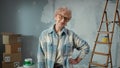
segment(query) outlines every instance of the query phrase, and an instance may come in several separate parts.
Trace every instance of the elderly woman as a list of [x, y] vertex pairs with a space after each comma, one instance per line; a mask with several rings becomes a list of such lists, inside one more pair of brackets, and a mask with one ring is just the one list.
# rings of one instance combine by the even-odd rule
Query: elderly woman
[[[67, 22], [71, 19], [72, 15], [71, 10], [66, 7], [62, 7], [58, 8], [55, 12], [54, 18], [55, 20], [55, 24], [51, 27], [48, 29], [44, 30], [41, 34], [39, 38], [38, 52], [37, 54], [38, 64], [38, 68], [70, 68], [70, 65], [77, 64], [84, 58], [87, 53], [88, 55], [89, 50], [89, 46], [87, 42], [79, 37], [72, 31], [64, 27], [69, 23]], [[72, 54], [74, 50], [75, 49], [76, 49], [80, 52], [76, 58], [74, 59], [72, 59]]]

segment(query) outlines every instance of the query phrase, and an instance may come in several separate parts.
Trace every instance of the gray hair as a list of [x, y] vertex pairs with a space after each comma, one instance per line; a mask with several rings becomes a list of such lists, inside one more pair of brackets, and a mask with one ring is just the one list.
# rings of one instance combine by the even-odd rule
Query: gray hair
[[62, 7], [58, 8], [55, 12], [55, 16], [59, 14], [64, 14], [64, 16], [68, 17], [70, 20], [72, 16], [72, 13], [70, 9], [66, 7]]

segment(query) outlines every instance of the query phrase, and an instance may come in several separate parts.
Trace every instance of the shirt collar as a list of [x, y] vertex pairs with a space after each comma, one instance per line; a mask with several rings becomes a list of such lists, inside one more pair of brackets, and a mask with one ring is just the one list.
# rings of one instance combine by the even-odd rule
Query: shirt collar
[[[53, 24], [53, 26], [49, 28], [49, 33], [51, 33], [55, 32], [56, 33], [54, 29], [55, 24], [54, 26]], [[64, 27], [61, 32], [63, 35], [63, 33], [67, 34], [67, 29]]]

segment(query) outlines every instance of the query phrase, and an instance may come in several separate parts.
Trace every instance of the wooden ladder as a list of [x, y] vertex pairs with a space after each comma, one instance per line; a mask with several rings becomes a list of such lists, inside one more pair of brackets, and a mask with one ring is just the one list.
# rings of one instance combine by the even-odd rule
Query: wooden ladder
[[[110, 22], [110, 20], [109, 22], [107, 16], [107, 12], [106, 8], [107, 10], [108, 0], [106, 0], [105, 5], [105, 6], [102, 18], [99, 28], [97, 33], [96, 40], [94, 44], [93, 50], [91, 56], [88, 68], [92, 68], [92, 66], [96, 66], [102, 68], [108, 68], [109, 66], [109, 62], [110, 64], [110, 68], [112, 68], [113, 64], [112, 66], [112, 60], [111, 49], [113, 36], [115, 25], [115, 23], [119, 24], [120, 27], [120, 21], [118, 9], [119, 0], [116, 0], [116, 3], [114, 15], [114, 20]], [[101, 56], [104, 57], [102, 56], [106, 57], [105, 60], [106, 58], [105, 62], [101, 63], [100, 63], [93, 61], [95, 55], [96, 56], [97, 55]], [[107, 53], [99, 51], [96, 50], [97, 46], [100, 46], [98, 45], [103, 45], [108, 47], [108, 49]], [[107, 41], [104, 41], [103, 39], [103, 41], [99, 39], [102, 35], [106, 35], [107, 37]], [[103, 29], [102, 30], [103, 24], [106, 24], [104, 26], [106, 27]], [[112, 26], [109, 27], [110, 23]], [[111, 31], [110, 29], [111, 27]], [[100, 58], [99, 60], [101, 60]]]

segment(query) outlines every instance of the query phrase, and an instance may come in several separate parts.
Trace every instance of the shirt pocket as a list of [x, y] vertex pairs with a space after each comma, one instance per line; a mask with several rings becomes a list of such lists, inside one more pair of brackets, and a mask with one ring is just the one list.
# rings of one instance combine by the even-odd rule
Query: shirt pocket
[[47, 51], [50, 53], [55, 53], [56, 51], [56, 46], [53, 44], [51, 43], [47, 45]]
[[47, 54], [48, 56], [47, 57], [51, 59], [52, 58], [54, 58], [54, 56], [56, 53], [56, 46], [52, 44], [49, 44], [47, 47]]
[[63, 48], [63, 56], [68, 56], [72, 55], [72, 49], [73, 51], [72, 46], [73, 45], [67, 44], [65, 44]]

